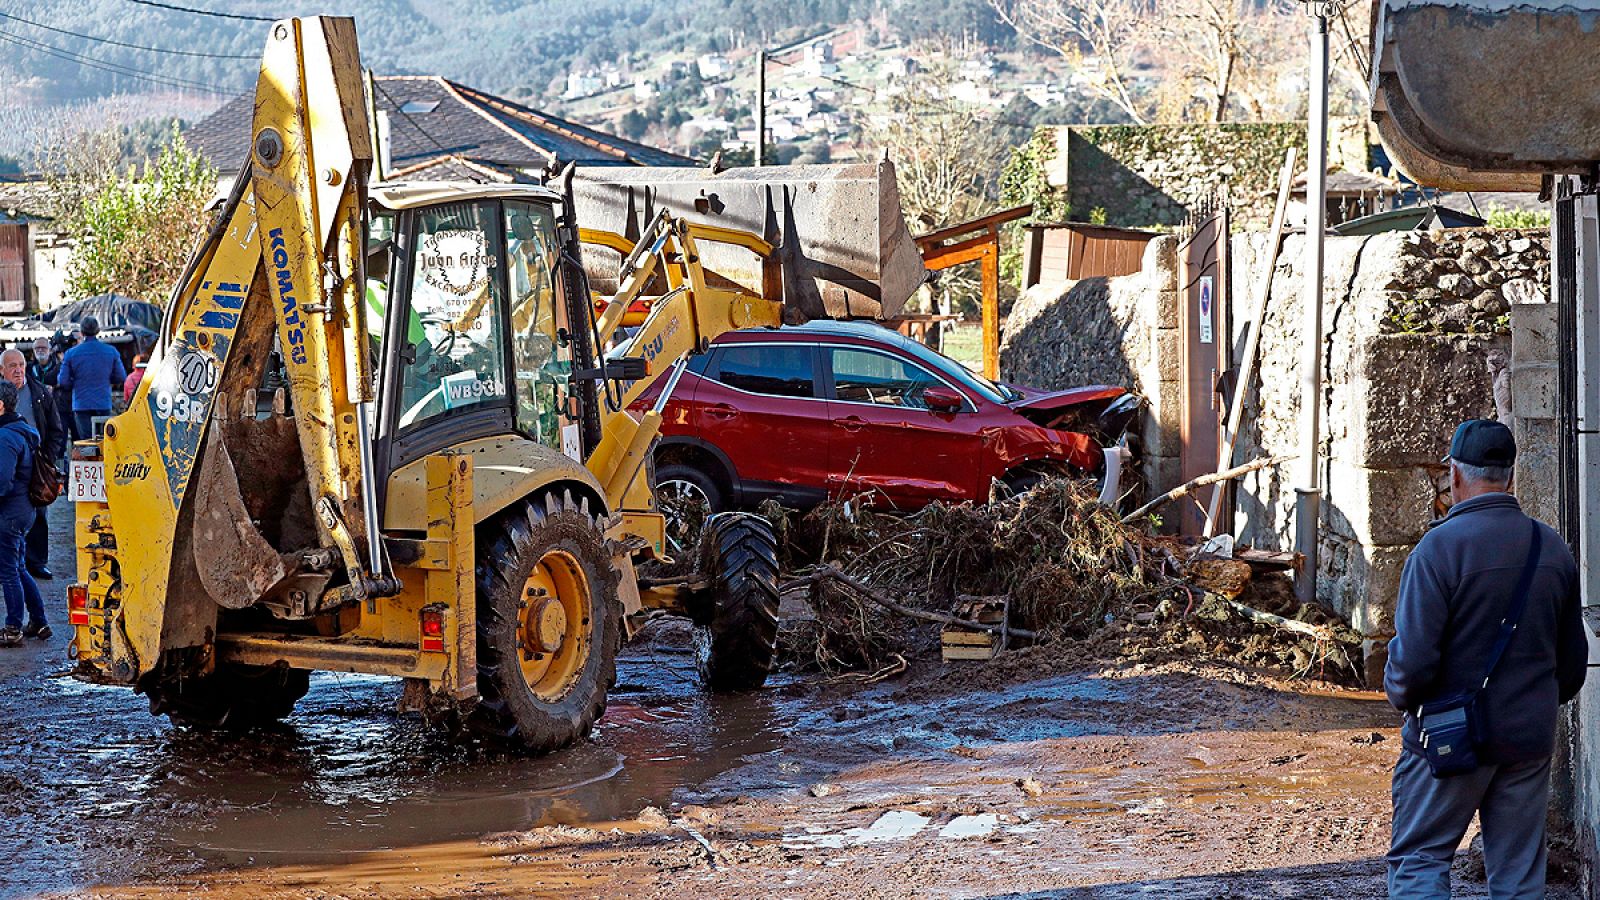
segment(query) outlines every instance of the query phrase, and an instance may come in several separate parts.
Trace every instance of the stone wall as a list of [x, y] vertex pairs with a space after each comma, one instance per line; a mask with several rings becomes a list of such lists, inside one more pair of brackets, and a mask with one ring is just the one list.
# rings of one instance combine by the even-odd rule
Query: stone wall
[[[1496, 417], [1495, 371], [1502, 371], [1509, 346], [1503, 286], [1515, 282], [1514, 294], [1548, 257], [1543, 244], [1531, 241], [1521, 254], [1510, 251], [1509, 243], [1522, 237], [1477, 231], [1433, 237], [1411, 233], [1327, 239], [1324, 274], [1323, 540], [1319, 556], [1319, 595], [1369, 638], [1369, 675], [1381, 666], [1382, 650], [1392, 633], [1394, 604], [1405, 557], [1447, 503], [1446, 468], [1441, 462], [1455, 423], [1470, 417]], [[1304, 239], [1290, 237], [1275, 271], [1262, 347], [1260, 389], [1247, 405], [1240, 459], [1299, 450], [1299, 389]], [[1288, 549], [1292, 545], [1295, 463], [1249, 475], [1239, 485], [1235, 535], [1254, 546]], [[1249, 235], [1234, 241], [1234, 298], [1240, 298], [1259, 273], [1265, 236]]]
[[[1372, 665], [1381, 667], [1381, 649], [1392, 632], [1393, 606], [1404, 558], [1448, 500], [1441, 460], [1454, 425], [1464, 418], [1506, 416], [1513, 381], [1532, 390], [1539, 375], [1506, 373], [1511, 309], [1544, 301], [1548, 279], [1548, 238], [1541, 233], [1472, 231], [1328, 238], [1324, 271], [1323, 544], [1320, 554], [1319, 594], [1368, 637]], [[1003, 331], [1002, 373], [1007, 379], [1052, 388], [1120, 378], [1152, 401], [1144, 432], [1151, 489], [1176, 487], [1179, 355], [1174, 248], [1170, 241], [1151, 250], [1139, 275], [1036, 288], [1020, 301]], [[1298, 452], [1304, 238], [1288, 238], [1273, 272], [1256, 388], [1248, 398], [1236, 460]], [[1235, 536], [1243, 543], [1272, 550], [1292, 546], [1295, 468], [1292, 462], [1241, 478], [1236, 491]], [[1244, 325], [1267, 245], [1263, 233], [1244, 233], [1232, 241], [1232, 300], [1235, 353], [1243, 348]]]
[[[1003, 193], [1007, 204], [1034, 203], [1037, 221], [1065, 220], [1090, 221], [1097, 210], [1104, 210], [1105, 224], [1132, 227], [1175, 226], [1209, 197], [1227, 194], [1240, 226], [1264, 228], [1270, 219], [1285, 150], [1294, 146], [1303, 162], [1307, 143], [1304, 122], [1207, 125], [1093, 126], [1047, 126], [1039, 129], [1030, 143], [1017, 150], [1003, 177]], [[1364, 120], [1335, 120], [1330, 146], [1330, 165], [1352, 171], [1368, 171], [1368, 130]]]

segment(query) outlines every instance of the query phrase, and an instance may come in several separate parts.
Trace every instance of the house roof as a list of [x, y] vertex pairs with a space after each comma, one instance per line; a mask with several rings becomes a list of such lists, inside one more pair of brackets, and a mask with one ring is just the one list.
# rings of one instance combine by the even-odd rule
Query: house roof
[[[377, 109], [388, 112], [391, 149], [390, 161], [394, 171], [419, 170], [454, 159], [454, 167], [465, 161], [502, 170], [539, 169], [576, 162], [582, 165], [698, 165], [695, 160], [611, 135], [436, 76], [376, 76], [374, 85]], [[187, 141], [221, 171], [236, 172], [248, 153], [254, 97], [243, 94], [187, 130]], [[448, 168], [451, 177], [464, 177], [459, 168]]]
[[0, 176], [0, 220], [29, 221], [47, 221], [52, 220], [50, 200], [51, 187], [41, 178], [36, 176]]
[[[1399, 182], [1376, 173], [1366, 173], [1354, 172], [1336, 168], [1329, 171], [1325, 177], [1326, 193], [1331, 196], [1350, 195], [1388, 194], [1398, 193], [1402, 187]], [[1293, 182], [1292, 191], [1294, 195], [1305, 195], [1307, 188], [1308, 173], [1300, 173]]]
[[1346, 236], [1359, 236], [1398, 231], [1480, 227], [1486, 224], [1485, 219], [1457, 210], [1435, 204], [1423, 204], [1394, 209], [1350, 220], [1332, 228], [1335, 233]]

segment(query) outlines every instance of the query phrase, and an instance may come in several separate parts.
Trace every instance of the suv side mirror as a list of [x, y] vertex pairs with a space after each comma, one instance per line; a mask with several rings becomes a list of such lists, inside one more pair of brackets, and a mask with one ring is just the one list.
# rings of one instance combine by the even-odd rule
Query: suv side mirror
[[926, 406], [931, 412], [940, 413], [958, 413], [964, 408], [965, 402], [963, 397], [953, 389], [943, 386], [930, 386], [922, 391], [922, 397]]

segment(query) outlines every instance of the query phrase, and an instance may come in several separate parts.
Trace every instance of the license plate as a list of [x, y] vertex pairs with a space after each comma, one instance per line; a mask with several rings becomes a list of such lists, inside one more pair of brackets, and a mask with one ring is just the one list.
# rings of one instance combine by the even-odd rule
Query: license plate
[[107, 502], [104, 463], [100, 461], [87, 461], [73, 460], [70, 462], [67, 495], [71, 502]]

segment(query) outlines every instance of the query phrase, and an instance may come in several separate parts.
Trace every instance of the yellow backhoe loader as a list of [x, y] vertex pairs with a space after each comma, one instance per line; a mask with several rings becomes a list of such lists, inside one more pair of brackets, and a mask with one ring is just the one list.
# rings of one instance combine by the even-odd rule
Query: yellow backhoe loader
[[[619, 646], [641, 618], [659, 611], [689, 615], [706, 629], [705, 675], [715, 689], [759, 686], [773, 667], [777, 599], [774, 537], [759, 518], [716, 516], [670, 576], [641, 581], [638, 567], [668, 556], [650, 478], [651, 447], [686, 357], [726, 330], [824, 314], [894, 314], [921, 275], [886, 164], [847, 174], [872, 200], [835, 231], [806, 197], [850, 190], [815, 172], [810, 190], [749, 180], [634, 206], [640, 183], [577, 202], [569, 170], [559, 189], [526, 184], [370, 183], [373, 148], [352, 19], [309, 16], [273, 23], [261, 64], [248, 162], [172, 297], [157, 348], [130, 407], [73, 450], [79, 578], [67, 595], [80, 675], [146, 693], [153, 711], [196, 726], [243, 727], [287, 716], [317, 669], [405, 678], [407, 704], [521, 751], [546, 751], [580, 738], [603, 712]], [[613, 200], [627, 207], [614, 232], [579, 227], [585, 202], [603, 213]], [[585, 262], [611, 282], [597, 303]], [[632, 408], [656, 380], [664, 383], [650, 408]], [[746, 260], [713, 268], [710, 257]]]

